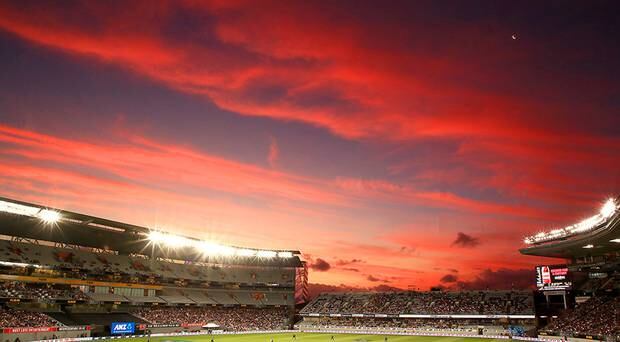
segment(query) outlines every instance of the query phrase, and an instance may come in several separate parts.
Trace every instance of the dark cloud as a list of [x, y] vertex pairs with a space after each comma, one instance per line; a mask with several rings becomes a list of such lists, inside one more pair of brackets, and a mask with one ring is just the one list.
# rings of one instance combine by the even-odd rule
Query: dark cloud
[[440, 280], [440, 282], [445, 283], [454, 283], [458, 280], [458, 276], [457, 276], [453, 274], [445, 274]]
[[462, 232], [458, 232], [457, 237], [452, 244], [454, 246], [466, 248], [473, 248], [479, 245], [480, 243], [479, 239], [467, 234]]
[[312, 270], [318, 271], [322, 272], [327, 271], [331, 268], [331, 265], [326, 261], [320, 258], [318, 258], [312, 262], [309, 266]]
[[379, 278], [372, 275], [367, 275], [366, 279], [369, 281], [373, 282], [377, 282], [390, 283], [391, 281], [387, 279], [383, 278]]
[[376, 282], [380, 281], [380, 279], [375, 277], [371, 275], [368, 275], [367, 278], [367, 280], [372, 282]]
[[364, 263], [365, 261], [361, 259], [359, 259], [343, 260], [341, 259], [336, 262], [337, 267], [338, 266], [344, 266], [354, 264]]
[[310, 299], [313, 299], [321, 293], [344, 292], [393, 292], [404, 291], [403, 289], [396, 287], [384, 284], [380, 284], [376, 286], [366, 287], [359, 287], [351, 286], [343, 284], [337, 285], [333, 285], [314, 283], [308, 283], [308, 291]]
[[449, 269], [447, 270], [453, 273], [457, 273], [460, 272], [456, 269]]
[[498, 289], [502, 289], [506, 290], [511, 289], [528, 289], [534, 287], [535, 278], [534, 269], [517, 269], [515, 270], [502, 268], [495, 271], [488, 269], [481, 271], [472, 281], [458, 281], [455, 285], [459, 288], [469, 290]]
[[413, 254], [416, 250], [416, 248], [412, 247], [402, 246], [399, 250], [399, 252], [405, 254], [409, 255]]
[[314, 283], [308, 283], [308, 293], [311, 300], [321, 293], [342, 292], [356, 292], [365, 291], [366, 289], [350, 286], [343, 284], [337, 285], [333, 285]]
[[360, 270], [356, 268], [342, 268], [343, 270], [353, 272], [360, 272]]
[[402, 289], [388, 285], [382, 284], [377, 286], [373, 288], [370, 288], [370, 290], [380, 292], [396, 292], [403, 291]]

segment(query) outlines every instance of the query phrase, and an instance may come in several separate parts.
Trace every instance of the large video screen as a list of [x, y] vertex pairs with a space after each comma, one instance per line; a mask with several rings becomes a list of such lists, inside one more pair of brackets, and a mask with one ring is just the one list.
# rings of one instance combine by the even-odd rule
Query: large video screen
[[537, 266], [536, 269], [537, 277], [536, 281], [538, 289], [543, 291], [548, 290], [566, 290], [571, 288], [572, 284], [568, 268], [566, 265], [544, 265], [542, 266]]

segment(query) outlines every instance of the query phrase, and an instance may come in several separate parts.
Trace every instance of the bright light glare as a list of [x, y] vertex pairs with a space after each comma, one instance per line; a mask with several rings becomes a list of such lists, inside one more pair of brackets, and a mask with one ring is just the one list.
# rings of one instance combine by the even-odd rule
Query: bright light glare
[[169, 234], [166, 238], [165, 243], [171, 247], [174, 248], [178, 248], [187, 246], [191, 244], [191, 241], [185, 237]]
[[581, 248], [589, 249], [594, 248], [594, 245], [590, 244], [584, 246]]
[[[563, 238], [573, 235], [589, 231], [599, 226], [604, 223], [617, 212], [619, 207], [617, 202], [613, 198], [609, 198], [605, 203], [598, 214], [583, 220], [573, 225], [564, 228], [554, 229], [546, 233], [545, 232], [541, 232], [529, 237], [525, 237], [524, 241], [526, 244], [530, 244]], [[583, 247], [587, 249], [592, 247]]]
[[58, 211], [47, 209], [42, 209], [37, 215], [37, 217], [47, 224], [52, 224], [56, 223], [61, 219], [61, 215]]
[[152, 243], [164, 245], [170, 248], [179, 248], [188, 246], [192, 246], [193, 241], [187, 238], [180, 236], [172, 234], [165, 233], [158, 231], [151, 231], [148, 236], [148, 238]]
[[248, 257], [255, 256], [256, 254], [256, 250], [248, 249], [238, 249], [236, 253], [239, 256]]
[[38, 218], [47, 224], [53, 224], [57, 222], [62, 219], [61, 214], [57, 211], [49, 209], [43, 209], [39, 207], [36, 207], [14, 203], [4, 201], [0, 201], [0, 211], [9, 213], [14, 214]]
[[232, 247], [226, 246], [218, 246], [217, 253], [218, 255], [227, 256], [231, 256], [236, 254], [236, 249]]
[[197, 248], [199, 251], [206, 255], [213, 255], [230, 256], [235, 255], [236, 249], [232, 247], [220, 245], [219, 244], [202, 241], [198, 243]]
[[165, 234], [162, 233], [158, 231], [150, 231], [148, 238], [151, 242], [156, 243], [164, 242], [165, 240]]
[[267, 258], [272, 258], [276, 256], [277, 256], [277, 252], [273, 251], [261, 250], [262, 251], [258, 251], [257, 254], [258, 257]]
[[614, 214], [617, 208], [617, 204], [616, 204], [615, 200], [610, 198], [601, 209], [600, 213], [604, 218], [608, 218]]
[[40, 210], [40, 208], [13, 203], [4, 201], [0, 201], [0, 211], [9, 213], [14, 214], [35, 217]]
[[289, 258], [293, 257], [293, 256], [292, 252], [288, 252], [286, 251], [284, 252], [278, 252], [278, 257], [283, 258]]
[[251, 257], [256, 256], [264, 258], [272, 258], [276, 257], [285, 258], [289, 258], [293, 257], [293, 253], [288, 251], [282, 251], [280, 252], [264, 250], [258, 250], [242, 248], [238, 248], [222, 245], [207, 241], [196, 240], [176, 235], [153, 230], [148, 233], [148, 240], [153, 243], [171, 248], [192, 247], [203, 255], [212, 256], [228, 256]]

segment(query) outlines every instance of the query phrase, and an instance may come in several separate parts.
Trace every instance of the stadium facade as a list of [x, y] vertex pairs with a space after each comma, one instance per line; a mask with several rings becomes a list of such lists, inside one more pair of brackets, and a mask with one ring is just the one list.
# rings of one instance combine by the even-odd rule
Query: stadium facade
[[207, 328], [226, 330], [286, 329], [291, 327], [297, 297], [302, 300], [307, 293], [307, 270], [296, 250], [273, 250], [228, 246], [115, 221], [0, 197], [0, 323], [3, 329], [1, 339], [13, 341], [17, 337], [20, 341], [50, 338], [174, 331], [192, 331]]
[[579, 338], [617, 341], [620, 336], [620, 198], [610, 198], [602, 206], [599, 212], [588, 218], [563, 228], [557, 228], [543, 231], [524, 239], [525, 247], [520, 250], [521, 254], [550, 258], [550, 263], [536, 267], [536, 289], [535, 298], [536, 312], [542, 334], [567, 338]]

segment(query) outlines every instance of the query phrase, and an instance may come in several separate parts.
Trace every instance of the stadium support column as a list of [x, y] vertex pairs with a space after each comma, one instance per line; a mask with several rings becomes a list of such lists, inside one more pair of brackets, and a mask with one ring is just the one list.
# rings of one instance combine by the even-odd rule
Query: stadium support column
[[566, 294], [566, 291], [564, 291], [563, 296], [562, 294], [563, 298], [564, 308], [565, 310], [568, 309]]
[[308, 287], [308, 269], [307, 264], [304, 260], [301, 267], [296, 268], [295, 291], [295, 300], [296, 304], [307, 303], [309, 298]]

